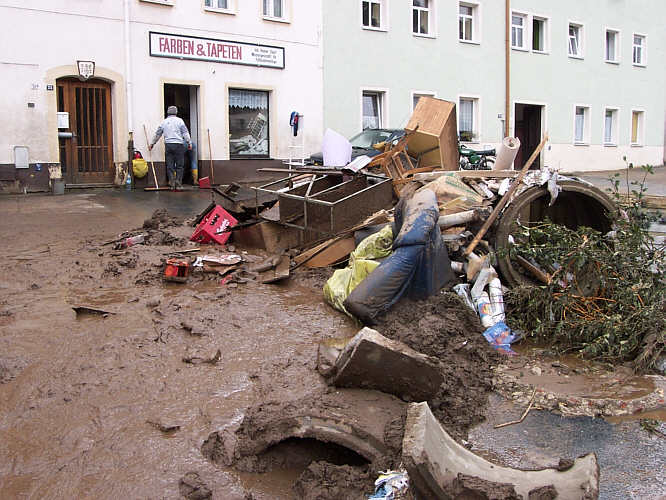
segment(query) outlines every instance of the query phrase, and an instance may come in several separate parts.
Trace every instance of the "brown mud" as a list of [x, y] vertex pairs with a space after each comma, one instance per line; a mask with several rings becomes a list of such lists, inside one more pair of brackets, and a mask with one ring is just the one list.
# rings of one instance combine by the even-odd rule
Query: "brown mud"
[[403, 300], [394, 306], [379, 322], [376, 329], [385, 336], [402, 342], [420, 352], [440, 359], [445, 377], [445, 381], [437, 395], [428, 402], [433, 413], [452, 436], [458, 440], [466, 439], [469, 428], [483, 421], [488, 394], [493, 388], [493, 367], [504, 357], [492, 350], [482, 335], [483, 330], [477, 317], [455, 294], [443, 292], [424, 301]]

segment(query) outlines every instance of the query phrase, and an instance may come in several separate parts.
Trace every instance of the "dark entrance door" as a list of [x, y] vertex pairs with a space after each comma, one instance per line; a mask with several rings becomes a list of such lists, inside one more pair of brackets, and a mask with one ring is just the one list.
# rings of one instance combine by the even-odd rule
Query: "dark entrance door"
[[192, 174], [192, 169], [197, 167], [198, 142], [198, 123], [197, 119], [198, 107], [197, 100], [198, 90], [197, 86], [177, 84], [164, 84], [164, 116], [166, 117], [167, 108], [174, 104], [178, 109], [178, 116], [183, 119], [190, 133], [193, 143], [193, 150], [186, 153], [184, 170], [183, 175], [183, 183], [188, 184], [192, 183], [193, 179]]
[[[516, 157], [514, 165], [514, 169], [521, 169], [535, 150], [541, 141], [542, 132], [541, 128], [542, 120], [542, 106], [538, 105], [522, 104], [515, 104], [515, 135], [521, 141], [521, 146]], [[535, 160], [530, 169], [540, 169], [540, 154]]]
[[66, 184], [88, 184], [111, 183], [114, 179], [111, 109], [111, 97], [110, 84], [104, 81], [92, 80], [83, 82], [73, 78], [65, 78], [57, 80], [58, 111], [69, 112], [69, 130], [74, 136], [70, 139], [59, 139], [61, 165]]

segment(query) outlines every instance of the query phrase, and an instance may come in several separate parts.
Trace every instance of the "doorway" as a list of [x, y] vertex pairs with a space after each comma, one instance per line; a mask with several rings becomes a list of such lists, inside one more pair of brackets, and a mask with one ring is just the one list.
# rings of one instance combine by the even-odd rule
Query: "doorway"
[[71, 138], [59, 138], [59, 156], [63, 177], [67, 184], [107, 184], [113, 182], [115, 175], [113, 161], [113, 142], [111, 104], [111, 85], [107, 82], [93, 79], [83, 82], [75, 78], [61, 78], [56, 81], [57, 93], [57, 111], [69, 113], [69, 129], [59, 129], [63, 132], [71, 132]]
[[174, 104], [178, 109], [178, 116], [183, 119], [191, 136], [193, 144], [193, 149], [186, 152], [183, 179], [183, 184], [193, 184], [192, 170], [197, 169], [198, 159], [198, 149], [200, 145], [198, 133], [199, 129], [198, 124], [198, 98], [199, 86], [194, 85], [172, 84], [164, 84], [164, 116], [166, 117], [167, 108]]
[[[522, 168], [542, 140], [542, 135], [543, 105], [515, 103], [515, 136], [520, 140], [521, 146], [518, 151], [514, 164], [514, 168], [518, 169]], [[541, 154], [539, 154], [531, 166], [530, 170], [537, 170], [541, 168]]]

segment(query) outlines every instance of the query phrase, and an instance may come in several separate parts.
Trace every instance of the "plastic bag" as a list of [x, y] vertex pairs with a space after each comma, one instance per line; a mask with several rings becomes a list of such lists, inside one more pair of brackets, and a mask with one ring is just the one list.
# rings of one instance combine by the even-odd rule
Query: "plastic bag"
[[132, 160], [132, 166], [133, 174], [135, 178], [141, 178], [145, 177], [148, 171], [148, 165], [145, 159], [141, 158]]

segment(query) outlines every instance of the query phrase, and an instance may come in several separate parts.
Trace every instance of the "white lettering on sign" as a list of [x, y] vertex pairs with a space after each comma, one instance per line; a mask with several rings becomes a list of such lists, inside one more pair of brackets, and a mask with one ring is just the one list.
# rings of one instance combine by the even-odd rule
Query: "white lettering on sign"
[[283, 69], [285, 65], [284, 48], [278, 47], [188, 36], [151, 32], [149, 34], [150, 55], [156, 57], [164, 57], [247, 65]]

